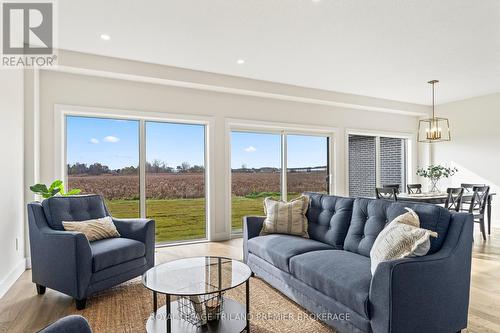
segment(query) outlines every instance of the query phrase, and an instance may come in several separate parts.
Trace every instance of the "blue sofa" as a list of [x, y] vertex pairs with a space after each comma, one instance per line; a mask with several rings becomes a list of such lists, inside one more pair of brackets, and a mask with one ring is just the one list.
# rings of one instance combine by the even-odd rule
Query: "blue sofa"
[[155, 221], [150, 219], [112, 219], [121, 237], [89, 242], [83, 233], [64, 231], [61, 221], [79, 221], [104, 217], [110, 215], [101, 196], [97, 195], [84, 195], [86, 196], [52, 197], [41, 202], [28, 203], [29, 237], [30, 243], [32, 274], [32, 280], [36, 285], [38, 294], [44, 294], [47, 287], [61, 292], [75, 298], [77, 310], [85, 308], [87, 297], [95, 293], [139, 276], [154, 265], [155, 233]]
[[[349, 198], [309, 193], [311, 200], [307, 214], [310, 239], [281, 234], [259, 235], [264, 218], [254, 216], [244, 217], [244, 260], [255, 274], [328, 324], [339, 332], [409, 333], [414, 332], [457, 332], [467, 326], [471, 267], [471, 253], [473, 238], [473, 215], [462, 213], [452, 213], [441, 207], [427, 204], [405, 203], [363, 198]], [[405, 211], [405, 207], [412, 208], [419, 215], [422, 227], [438, 232], [439, 237], [431, 239], [430, 253], [422, 257], [408, 258], [384, 262], [379, 265], [373, 276], [370, 270], [370, 250], [377, 236], [387, 223]]]
[[84, 317], [76, 315], [70, 315], [60, 319], [38, 332], [39, 333], [93, 333], [88, 322]]

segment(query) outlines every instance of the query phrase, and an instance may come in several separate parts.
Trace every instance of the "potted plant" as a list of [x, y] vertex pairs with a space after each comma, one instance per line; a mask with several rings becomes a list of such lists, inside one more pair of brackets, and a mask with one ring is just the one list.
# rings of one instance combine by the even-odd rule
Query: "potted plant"
[[419, 176], [429, 179], [431, 184], [430, 192], [440, 192], [438, 185], [439, 180], [443, 178], [448, 178], [454, 175], [459, 170], [455, 167], [447, 167], [440, 165], [430, 165], [426, 168], [418, 168], [416, 174]]
[[64, 196], [75, 195], [79, 194], [82, 191], [79, 189], [73, 189], [67, 192], [65, 192], [62, 180], [55, 180], [48, 188], [47, 185], [41, 183], [30, 186], [30, 190], [36, 194], [40, 195], [45, 199], [58, 195]]

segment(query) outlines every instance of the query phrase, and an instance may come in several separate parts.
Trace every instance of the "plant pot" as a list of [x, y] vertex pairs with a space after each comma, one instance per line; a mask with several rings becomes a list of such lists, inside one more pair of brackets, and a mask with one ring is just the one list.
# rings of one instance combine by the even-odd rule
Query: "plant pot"
[[429, 178], [430, 180], [430, 192], [433, 193], [439, 193], [440, 191], [438, 184], [440, 179], [438, 178]]

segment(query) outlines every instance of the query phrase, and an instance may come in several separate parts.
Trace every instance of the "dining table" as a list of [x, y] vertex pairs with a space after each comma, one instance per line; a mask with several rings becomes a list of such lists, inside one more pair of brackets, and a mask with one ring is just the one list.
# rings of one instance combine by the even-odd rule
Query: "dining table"
[[[411, 193], [406, 193], [402, 192], [397, 195], [397, 200], [399, 201], [414, 202], [436, 204], [444, 204], [447, 198], [448, 194], [445, 192], [435, 192]], [[491, 232], [491, 205], [493, 197], [497, 193], [489, 193], [487, 198], [486, 207], [486, 211], [488, 226], [488, 234], [492, 233]], [[468, 193], [464, 193], [461, 200], [471, 201], [473, 196], [472, 192]]]

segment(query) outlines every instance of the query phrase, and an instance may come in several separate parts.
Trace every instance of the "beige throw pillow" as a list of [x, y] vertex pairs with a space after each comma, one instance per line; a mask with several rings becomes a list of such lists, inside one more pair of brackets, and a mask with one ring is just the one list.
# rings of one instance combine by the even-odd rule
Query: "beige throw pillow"
[[397, 217], [382, 230], [377, 237], [370, 252], [371, 264], [371, 271], [373, 275], [380, 262], [408, 257], [423, 256], [430, 250], [430, 237], [438, 237], [437, 233], [429, 230], [420, 228], [420, 223], [418, 215], [412, 209], [406, 208], [408, 212]]
[[307, 211], [309, 203], [309, 197], [304, 195], [299, 197], [288, 202], [280, 201], [273, 199], [269, 197], [264, 199], [264, 210], [266, 215], [261, 232], [261, 235], [276, 233], [295, 235], [303, 237], [310, 238], [307, 232], [308, 226], [308, 222], [305, 215]]
[[113, 222], [111, 217], [107, 216], [106, 217], [95, 219], [83, 221], [62, 221], [63, 226], [66, 231], [74, 231], [83, 233], [87, 237], [89, 241], [94, 241], [107, 238], [120, 237], [120, 235], [115, 226]]

